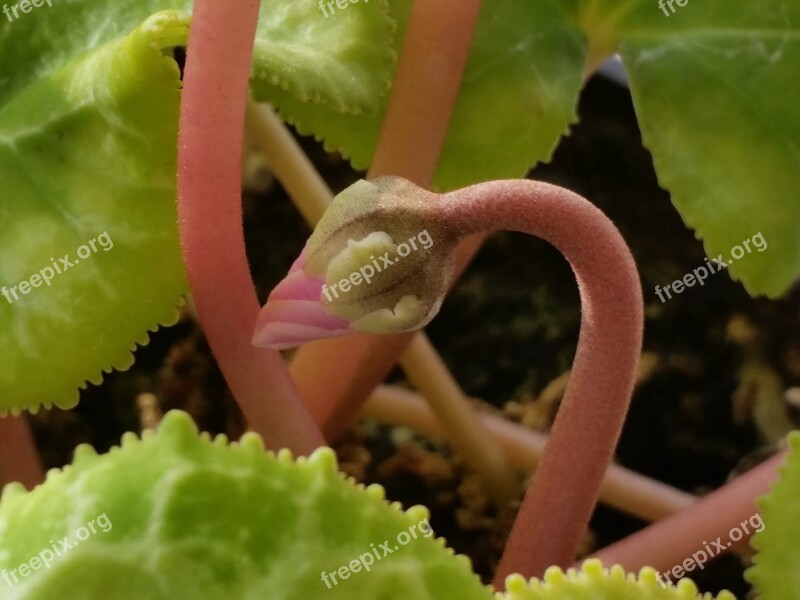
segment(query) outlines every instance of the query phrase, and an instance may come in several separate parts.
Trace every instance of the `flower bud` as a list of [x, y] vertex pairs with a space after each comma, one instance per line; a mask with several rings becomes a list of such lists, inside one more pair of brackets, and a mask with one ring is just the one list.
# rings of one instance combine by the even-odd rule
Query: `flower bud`
[[254, 343], [274, 347], [288, 347], [314, 339], [361, 331], [376, 333], [395, 333], [424, 327], [438, 311], [452, 274], [457, 236], [447, 227], [437, 223], [436, 210], [440, 195], [420, 189], [399, 177], [383, 177], [370, 181], [360, 180], [339, 194], [324, 215], [289, 274], [273, 291], [259, 316]]

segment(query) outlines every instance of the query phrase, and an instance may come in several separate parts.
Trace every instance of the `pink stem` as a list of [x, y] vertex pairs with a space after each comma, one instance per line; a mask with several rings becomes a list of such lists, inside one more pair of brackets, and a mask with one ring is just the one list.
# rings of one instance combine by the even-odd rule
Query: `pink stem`
[[[421, 187], [428, 188], [433, 177], [458, 94], [482, 0], [414, 0], [402, 51], [387, 110], [369, 176], [394, 175], [404, 177]], [[329, 438], [335, 436], [352, 420], [375, 387], [384, 379], [412, 338], [413, 333], [378, 337], [365, 334], [314, 342], [301, 348], [294, 357], [290, 369], [310, 410]], [[471, 246], [462, 250], [462, 266], [477, 249], [474, 239]]]
[[597, 500], [602, 481], [620, 433], [632, 393], [642, 340], [643, 312], [640, 284], [634, 261], [624, 241], [612, 223], [593, 205], [579, 196], [561, 188], [538, 182], [520, 180], [483, 183], [447, 194], [444, 199], [444, 217], [462, 234], [495, 229], [520, 231], [546, 239], [563, 253], [573, 269], [579, 286], [582, 308], [581, 328], [570, 379], [546, 448], [513, 528], [495, 580], [495, 586], [500, 590], [506, 576], [515, 572], [528, 576], [540, 576], [550, 565], [569, 566], [574, 560], [577, 548]]
[[781, 452], [683, 510], [624, 539], [595, 553], [594, 557], [601, 559], [605, 565], [619, 564], [629, 571], [637, 571], [643, 566], [650, 566], [662, 571], [678, 566], [707, 544], [720, 538], [727, 551], [732, 528], [738, 527], [757, 512], [756, 498], [769, 491], [771, 484], [778, 479], [778, 469], [786, 460], [785, 452]]
[[445, 140], [459, 91], [481, 5], [481, 0], [414, 0], [402, 51], [373, 161], [368, 174], [369, 179], [389, 174], [399, 176], [425, 188], [430, 187]]
[[[399, 175], [426, 189], [430, 185], [456, 100], [481, 4], [480, 0], [419, 0], [414, 3], [385, 121], [369, 176]], [[315, 419], [329, 438], [336, 437], [354, 418], [370, 394], [386, 377], [412, 339], [413, 333], [379, 337], [358, 334], [351, 336], [318, 341], [301, 348], [292, 361], [290, 370]], [[454, 282], [459, 278], [483, 243], [484, 236], [479, 235], [463, 241], [458, 250]], [[441, 73], [431, 66], [432, 59], [440, 61]]]
[[245, 254], [240, 190], [244, 119], [252, 51], [259, 8], [259, 0], [223, 2], [216, 0], [196, 0], [189, 40], [182, 97], [178, 157], [179, 227], [189, 282], [203, 328], [224, 375], [251, 428], [260, 433], [271, 448], [287, 447], [300, 454], [307, 454], [325, 442], [303, 405], [278, 352], [252, 346], [250, 339], [259, 309]]
[[44, 481], [44, 470], [31, 432], [29, 423], [25, 414], [16, 416], [8, 415], [0, 418], [0, 488], [5, 484], [14, 481], [20, 482], [29, 490]]

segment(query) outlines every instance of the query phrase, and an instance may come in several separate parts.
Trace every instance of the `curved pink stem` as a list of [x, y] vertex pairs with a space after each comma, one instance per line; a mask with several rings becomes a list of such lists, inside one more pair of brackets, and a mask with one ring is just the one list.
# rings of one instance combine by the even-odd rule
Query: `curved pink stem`
[[243, 235], [240, 190], [244, 119], [251, 58], [259, 7], [259, 0], [196, 0], [189, 39], [181, 107], [178, 157], [179, 227], [189, 282], [203, 328], [224, 375], [251, 428], [260, 433], [271, 448], [287, 447], [300, 454], [307, 454], [324, 443], [322, 436], [303, 405], [278, 351], [252, 347], [250, 337], [260, 309], [248, 268]]
[[577, 548], [597, 500], [600, 486], [620, 433], [632, 393], [642, 340], [643, 310], [639, 278], [632, 256], [617, 229], [601, 211], [579, 196], [561, 188], [538, 182], [520, 180], [483, 183], [444, 195], [444, 218], [462, 234], [498, 229], [520, 231], [543, 238], [561, 251], [570, 263], [578, 282], [582, 307], [581, 328], [570, 379], [546, 449], [524, 500], [496, 575], [495, 586], [500, 590], [506, 576], [515, 572], [528, 576], [541, 576], [550, 565], [569, 566], [574, 560]]

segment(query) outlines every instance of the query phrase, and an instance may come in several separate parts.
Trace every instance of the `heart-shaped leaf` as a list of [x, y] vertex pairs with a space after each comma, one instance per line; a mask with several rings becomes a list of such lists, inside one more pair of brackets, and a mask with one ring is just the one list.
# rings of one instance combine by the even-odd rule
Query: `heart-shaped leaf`
[[[0, 18], [0, 178], [3, 188], [0, 227], [0, 353], [7, 358], [0, 377], [0, 413], [55, 404], [66, 408], [77, 402], [77, 389], [87, 381], [100, 382], [103, 371], [130, 366], [134, 345], [148, 342], [147, 331], [174, 321], [186, 282], [178, 243], [175, 183], [180, 72], [172, 51], [187, 44], [189, 12], [192, 3], [187, 0], [80, 0], [64, 3], [57, 0], [10, 21]], [[301, 99], [325, 104], [335, 110], [366, 114], [376, 112], [395, 58], [391, 45], [393, 25], [382, 0], [355, 6], [327, 20], [313, 3], [267, 0], [263, 1], [253, 68], [255, 97], [274, 86]]]

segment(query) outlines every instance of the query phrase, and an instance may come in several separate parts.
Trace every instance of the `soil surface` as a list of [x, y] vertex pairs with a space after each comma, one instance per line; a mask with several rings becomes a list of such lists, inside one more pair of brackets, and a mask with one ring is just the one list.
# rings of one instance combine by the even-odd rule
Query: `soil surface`
[[[723, 272], [708, 279], [704, 288], [692, 287], [663, 304], [653, 291], [703, 264], [705, 253], [657, 183], [649, 153], [643, 148], [627, 89], [597, 77], [586, 88], [579, 109], [581, 121], [561, 144], [552, 162], [536, 168], [530, 176], [562, 185], [589, 198], [615, 222], [630, 245], [640, 270], [647, 314], [642, 371], [617, 454], [618, 463], [691, 493], [704, 494], [725, 482], [742, 460], [779, 441], [796, 421], [790, 400], [797, 397], [800, 377], [800, 292], [777, 302], [751, 298]], [[575, 281], [565, 260], [545, 242], [518, 234], [500, 233], [491, 237], [427, 331], [465, 391], [504, 412], [510, 418], [545, 431], [557, 409], [559, 380], [571, 364], [578, 332], [580, 309]], [[47, 468], [67, 465], [77, 444], [86, 441], [102, 452], [117, 444], [122, 433], [156, 423], [163, 412], [176, 407], [190, 412], [203, 429], [237, 438], [243, 430], [243, 422], [188, 308], [178, 325], [154, 333], [151, 344], [138, 350], [134, 367], [84, 391], [77, 409], [41, 411], [31, 419]], [[433, 529], [458, 551], [471, 557], [479, 573], [489, 580], [513, 517], [513, 508], [498, 515], [489, 505], [476, 478], [445, 445], [406, 430], [362, 420], [334, 443], [344, 469], [360, 480], [384, 484], [389, 499], [431, 508]], [[245, 196], [246, 230], [253, 273], [262, 299], [288, 269], [310, 233], [280, 186], [263, 174], [251, 178], [259, 189]], [[703, 590], [729, 589], [743, 599], [749, 590], [742, 578], [744, 561], [727, 556], [691, 574]], [[638, 520], [600, 506], [593, 519], [584, 550], [602, 547], [644, 526]], [[332, 188], [338, 191], [359, 177], [342, 159], [325, 153], [313, 140], [300, 140]], [[403, 382], [402, 373], [396, 369], [391, 380]]]

